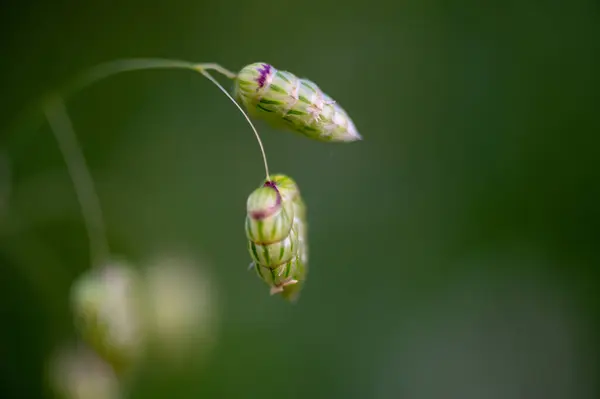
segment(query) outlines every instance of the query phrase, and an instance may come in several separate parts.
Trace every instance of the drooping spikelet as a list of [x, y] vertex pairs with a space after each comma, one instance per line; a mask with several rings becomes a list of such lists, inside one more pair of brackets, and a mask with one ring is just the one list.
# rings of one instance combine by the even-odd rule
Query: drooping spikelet
[[344, 109], [325, 93], [314, 83], [306, 79], [299, 78], [290, 72], [278, 70], [268, 63], [254, 63], [245, 67], [240, 71], [235, 79], [235, 93], [237, 98], [245, 107], [250, 115], [265, 120], [275, 127], [280, 128], [285, 128], [316, 140], [330, 142], [350, 142], [357, 141], [362, 139], [353, 122]]
[[297, 300], [299, 294], [307, 274], [308, 253], [307, 237], [306, 209], [295, 181], [286, 175], [273, 175], [249, 196], [247, 201], [246, 234], [249, 241], [249, 251], [253, 261], [251, 265], [261, 279], [271, 287], [271, 294], [281, 293], [284, 298], [291, 301]]

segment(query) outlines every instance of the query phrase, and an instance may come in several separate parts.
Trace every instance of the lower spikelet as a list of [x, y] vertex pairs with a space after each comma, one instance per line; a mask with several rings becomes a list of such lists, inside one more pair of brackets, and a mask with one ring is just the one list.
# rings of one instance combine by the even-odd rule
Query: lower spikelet
[[354, 142], [362, 139], [352, 120], [341, 106], [318, 87], [315, 83], [307, 79], [299, 78], [290, 72], [278, 70], [268, 63], [253, 63], [243, 68], [238, 74], [235, 80], [235, 95], [247, 110], [250, 115], [268, 122], [275, 127], [287, 129], [319, 141], [332, 142]]
[[286, 175], [279, 174], [271, 176], [247, 198], [246, 232], [250, 255], [253, 260], [251, 266], [262, 280], [271, 287], [271, 294], [281, 294], [283, 298], [293, 302], [297, 300], [306, 277], [308, 260], [306, 209], [295, 181]]

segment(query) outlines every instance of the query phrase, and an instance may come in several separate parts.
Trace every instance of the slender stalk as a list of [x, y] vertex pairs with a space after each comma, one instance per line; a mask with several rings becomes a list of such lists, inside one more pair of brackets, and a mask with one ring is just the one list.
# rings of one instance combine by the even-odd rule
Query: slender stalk
[[262, 154], [267, 180], [269, 177], [268, 164], [265, 149], [257, 130], [248, 115], [232, 97], [207, 71], [213, 70], [221, 74], [230, 79], [235, 79], [237, 74], [215, 63], [194, 63], [183, 60], [178, 60], [154, 58], [140, 58], [138, 59], [125, 59], [108, 62], [98, 65], [88, 70], [77, 78], [63, 90], [63, 96], [67, 96], [80, 91], [95, 82], [113, 75], [125, 72], [152, 69], [187, 69], [201, 73], [221, 90], [239, 110], [244, 116], [254, 133], [258, 142]]
[[200, 73], [220, 89], [239, 110], [244, 116], [254, 133], [259, 145], [263, 160], [267, 181], [269, 177], [269, 169], [265, 150], [259, 134], [257, 130], [247, 114], [222, 85], [218, 83], [208, 71], [213, 70], [231, 79], [235, 79], [238, 75], [215, 63], [193, 63], [189, 61], [154, 58], [140, 58], [117, 60], [97, 65], [77, 77], [58, 93], [50, 96], [43, 103], [44, 112], [67, 165], [68, 170], [73, 182], [82, 211], [90, 241], [92, 264], [96, 264], [106, 259], [110, 254], [102, 213], [100, 202], [94, 187], [93, 180], [66, 109], [64, 102], [67, 97], [81, 91], [91, 84], [108, 77], [125, 72], [152, 69], [187, 69]]
[[64, 156], [68, 171], [72, 179], [78, 200], [80, 204], [90, 243], [91, 264], [95, 265], [107, 259], [110, 253], [100, 202], [94, 187], [93, 180], [79, 144], [72, 124], [63, 101], [58, 95], [49, 100], [44, 110], [50, 126], [57, 140], [60, 150]]
[[250, 119], [246, 113], [241, 107], [223, 87], [210, 75], [202, 65], [197, 65], [197, 70], [216, 85], [236, 106], [244, 116], [252, 129], [255, 135], [259, 145], [263, 159], [264, 166], [266, 175], [266, 179], [269, 180], [270, 175], [269, 172], [266, 154], [263, 144], [259, 135], [256, 129]]

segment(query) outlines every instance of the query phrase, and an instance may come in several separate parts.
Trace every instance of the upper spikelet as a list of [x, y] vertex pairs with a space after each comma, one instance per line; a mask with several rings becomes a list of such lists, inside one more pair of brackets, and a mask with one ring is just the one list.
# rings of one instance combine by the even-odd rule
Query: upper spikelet
[[235, 95], [251, 115], [271, 123], [274, 127], [289, 129], [312, 139], [329, 142], [350, 142], [357, 141], [362, 139], [354, 124], [344, 109], [325, 93], [312, 81], [299, 78], [290, 72], [278, 70], [268, 63], [258, 62], [245, 66], [238, 74], [235, 81]]

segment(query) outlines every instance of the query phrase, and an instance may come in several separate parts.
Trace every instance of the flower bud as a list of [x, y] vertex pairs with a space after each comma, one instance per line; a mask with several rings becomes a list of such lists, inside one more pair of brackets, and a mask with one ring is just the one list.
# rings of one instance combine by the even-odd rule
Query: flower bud
[[75, 319], [75, 325], [82, 338], [86, 342], [119, 373], [130, 368], [141, 354], [144, 342], [144, 316], [139, 278], [135, 270], [130, 266], [121, 262], [111, 262], [97, 269], [92, 269], [76, 280], [72, 287], [71, 303]]
[[155, 256], [145, 270], [145, 282], [148, 305], [148, 335], [152, 342], [156, 357], [173, 365], [187, 364], [192, 360], [201, 362], [216, 339], [215, 331], [217, 326], [216, 289], [204, 264], [191, 257], [180, 254]]
[[[248, 246], [250, 255], [253, 260], [251, 265], [262, 280], [271, 287], [271, 294], [280, 293], [284, 299], [293, 301], [297, 299], [307, 273], [308, 251], [306, 216], [306, 210], [297, 185], [294, 180], [285, 175], [271, 175], [268, 180], [263, 182], [263, 186], [255, 190], [248, 198], [247, 207], [246, 230], [249, 241]], [[280, 240], [259, 240], [266, 235], [269, 230], [264, 228], [262, 216], [271, 217], [279, 209], [289, 209], [285, 214], [291, 216], [291, 225], [286, 234], [272, 234], [272, 237], [280, 237]], [[276, 226], [271, 223], [269, 227]]]
[[327, 95], [314, 83], [306, 79], [300, 79], [290, 72], [278, 70], [269, 64], [260, 62], [247, 65], [237, 74], [235, 85], [235, 94], [238, 99], [245, 107], [250, 115], [265, 120], [274, 127], [287, 129], [318, 141], [335, 142], [354, 142], [362, 139], [353, 122], [342, 107]]

